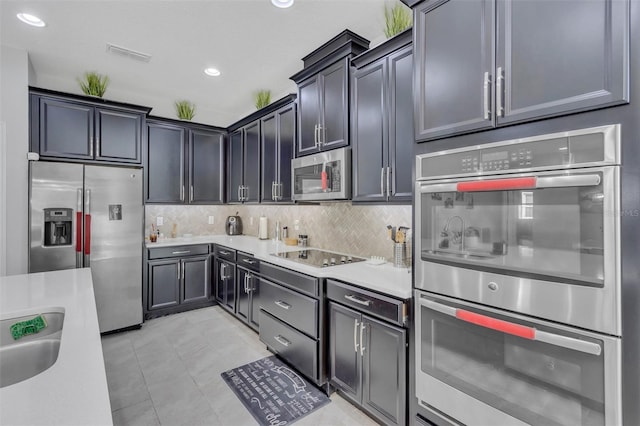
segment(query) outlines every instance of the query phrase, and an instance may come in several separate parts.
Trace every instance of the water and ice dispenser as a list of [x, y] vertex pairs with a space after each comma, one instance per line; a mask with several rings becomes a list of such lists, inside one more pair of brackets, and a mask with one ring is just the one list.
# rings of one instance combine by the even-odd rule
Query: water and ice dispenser
[[69, 208], [44, 208], [44, 246], [47, 247], [71, 245], [72, 243], [72, 226], [73, 210]]

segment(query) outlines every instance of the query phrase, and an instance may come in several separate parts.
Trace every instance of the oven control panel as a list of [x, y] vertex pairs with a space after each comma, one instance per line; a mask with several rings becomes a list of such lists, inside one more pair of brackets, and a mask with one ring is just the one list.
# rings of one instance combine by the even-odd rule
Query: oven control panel
[[512, 173], [529, 170], [550, 170], [583, 167], [587, 164], [594, 165], [619, 164], [619, 125], [610, 125], [601, 127], [494, 143], [432, 153], [417, 155], [416, 180], [440, 177], [447, 177], [471, 175], [483, 175]]

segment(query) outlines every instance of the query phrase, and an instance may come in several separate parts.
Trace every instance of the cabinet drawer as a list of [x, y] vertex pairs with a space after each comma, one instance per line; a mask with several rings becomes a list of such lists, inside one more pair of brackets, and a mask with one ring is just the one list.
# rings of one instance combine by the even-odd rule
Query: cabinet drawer
[[260, 261], [252, 255], [245, 253], [237, 252], [237, 265], [242, 266], [255, 272], [259, 272], [260, 265]]
[[313, 337], [318, 337], [318, 329], [317, 325], [318, 311], [318, 301], [273, 283], [260, 277], [260, 305], [263, 309], [282, 320], [294, 326], [301, 331]]
[[158, 248], [149, 249], [149, 254], [148, 258], [151, 259], [178, 257], [207, 254], [209, 253], [209, 244], [201, 244], [199, 245], [191, 245], [177, 246]]
[[260, 329], [259, 334], [260, 340], [266, 344], [270, 349], [284, 358], [302, 373], [311, 378], [318, 381], [318, 353], [317, 349], [318, 345], [317, 341], [308, 337], [297, 331], [261, 309], [260, 312]]
[[396, 299], [369, 291], [347, 284], [331, 280], [327, 280], [327, 286], [326, 288], [327, 298], [341, 304], [349, 306], [356, 309], [361, 312], [390, 321], [400, 326], [404, 326], [404, 319], [407, 315], [407, 306], [402, 300]]
[[232, 262], [236, 262], [236, 250], [226, 247], [218, 245], [214, 245], [214, 253], [217, 258], [220, 258], [228, 260]]
[[319, 296], [319, 288], [317, 278], [306, 275], [267, 263], [262, 263], [260, 266], [260, 273], [274, 282], [302, 292], [311, 296]]

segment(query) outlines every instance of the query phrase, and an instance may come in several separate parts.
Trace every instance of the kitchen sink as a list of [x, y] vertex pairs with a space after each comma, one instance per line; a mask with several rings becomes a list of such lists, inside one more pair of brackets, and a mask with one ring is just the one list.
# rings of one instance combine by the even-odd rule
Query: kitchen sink
[[[10, 386], [36, 376], [51, 367], [56, 361], [58, 357], [64, 319], [64, 310], [57, 308], [47, 308], [48, 312], [39, 311], [32, 314], [0, 320], [0, 387]], [[35, 334], [25, 336], [18, 340], [14, 340], [9, 327], [17, 322], [33, 319], [38, 314], [42, 315], [47, 323], [47, 327]]]

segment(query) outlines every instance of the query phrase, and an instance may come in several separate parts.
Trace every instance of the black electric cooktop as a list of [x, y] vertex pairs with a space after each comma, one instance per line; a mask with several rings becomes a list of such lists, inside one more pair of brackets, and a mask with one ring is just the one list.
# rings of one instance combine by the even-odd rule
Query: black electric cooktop
[[272, 255], [312, 266], [317, 267], [326, 267], [365, 261], [366, 259], [360, 257], [352, 256], [316, 249], [308, 249], [304, 250], [287, 252], [280, 252], [272, 254]]

